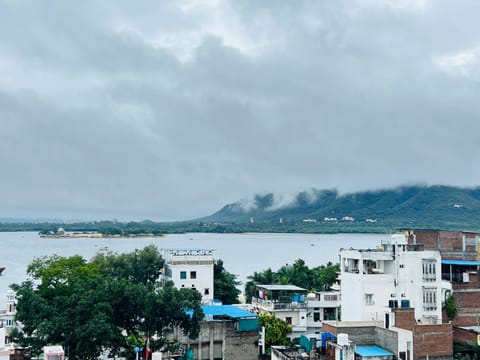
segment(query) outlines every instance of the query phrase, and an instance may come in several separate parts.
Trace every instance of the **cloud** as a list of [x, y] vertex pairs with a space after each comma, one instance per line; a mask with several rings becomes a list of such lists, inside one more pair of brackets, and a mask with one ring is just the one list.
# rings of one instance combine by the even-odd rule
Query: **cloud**
[[480, 6], [472, 0], [461, 7], [445, 2], [415, 1], [390, 2], [366, 1], [319, 2], [306, 0], [293, 3], [272, 1], [147, 1], [139, 5], [124, 1], [80, 2], [72, 4], [0, 0], [0, 160], [5, 170], [0, 178], [0, 217], [13, 213], [27, 216], [149, 218], [160, 220], [195, 218], [211, 214], [225, 204], [260, 193], [275, 193], [273, 207], [292, 202], [296, 193], [311, 188], [337, 188], [342, 192], [393, 186], [408, 182], [440, 183], [465, 186], [478, 185], [480, 172], [473, 161], [479, 156], [478, 121], [479, 106], [474, 85], [478, 78], [478, 29], [476, 15]]

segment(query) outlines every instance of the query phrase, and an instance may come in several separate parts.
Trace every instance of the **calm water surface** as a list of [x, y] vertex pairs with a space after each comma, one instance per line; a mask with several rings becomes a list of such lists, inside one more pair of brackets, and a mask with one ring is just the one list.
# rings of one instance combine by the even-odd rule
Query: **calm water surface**
[[107, 246], [110, 250], [118, 253], [127, 252], [152, 244], [156, 245], [159, 249], [166, 248], [206, 248], [215, 250], [214, 255], [216, 259], [222, 259], [225, 267], [231, 273], [236, 274], [241, 282], [245, 283], [247, 276], [259, 271], [271, 268], [275, 271], [285, 264], [291, 264], [297, 259], [303, 259], [309, 267], [317, 266], [329, 262], [338, 262], [339, 248], [374, 248], [390, 235], [364, 234], [337, 234], [333, 235], [303, 234], [215, 234], [196, 233], [167, 235], [163, 237], [143, 238], [107, 238], [97, 239], [81, 238], [77, 239], [65, 238], [40, 238], [36, 232], [0, 232], [0, 243], [2, 247], [0, 254], [0, 266], [5, 266], [6, 270], [0, 277], [0, 304], [2, 308], [5, 301], [5, 294], [10, 283], [18, 283], [26, 279], [25, 268], [34, 258], [56, 254], [63, 256], [80, 255], [88, 259], [95, 255], [99, 247]]

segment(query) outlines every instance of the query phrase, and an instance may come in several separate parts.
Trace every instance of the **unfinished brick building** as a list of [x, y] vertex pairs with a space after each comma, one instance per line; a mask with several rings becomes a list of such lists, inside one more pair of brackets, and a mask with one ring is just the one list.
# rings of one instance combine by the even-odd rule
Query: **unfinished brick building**
[[[479, 325], [480, 309], [480, 279], [479, 275], [480, 259], [480, 234], [471, 232], [453, 231], [431, 230], [407, 230], [408, 240], [409, 244], [423, 244], [425, 249], [435, 250], [439, 250], [442, 258], [442, 279], [448, 281], [451, 287], [450, 291], [446, 292], [447, 297], [451, 291], [454, 298], [457, 310], [457, 314], [452, 320], [445, 316], [444, 321], [451, 320], [454, 326], [458, 328], [465, 328]], [[463, 340], [455, 335], [461, 333], [457, 331], [454, 334], [454, 340], [462, 341]]]

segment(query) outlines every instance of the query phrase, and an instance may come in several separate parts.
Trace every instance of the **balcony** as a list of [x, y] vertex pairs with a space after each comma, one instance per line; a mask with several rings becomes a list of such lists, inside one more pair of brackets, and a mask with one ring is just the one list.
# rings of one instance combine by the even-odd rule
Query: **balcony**
[[252, 300], [252, 305], [262, 308], [269, 311], [280, 310], [293, 310], [306, 309], [306, 303], [300, 302], [292, 302], [294, 301], [287, 302], [283, 302], [275, 300], [266, 300], [253, 297]]

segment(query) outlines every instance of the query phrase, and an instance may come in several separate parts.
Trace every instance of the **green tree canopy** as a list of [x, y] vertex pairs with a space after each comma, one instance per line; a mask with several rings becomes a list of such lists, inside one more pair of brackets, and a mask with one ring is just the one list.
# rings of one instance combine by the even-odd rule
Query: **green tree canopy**
[[289, 284], [295, 285], [306, 289], [310, 291], [320, 291], [327, 290], [333, 285], [337, 278], [337, 274], [340, 270], [339, 264], [328, 263], [314, 268], [309, 268], [302, 259], [297, 259], [292, 265], [288, 264], [284, 265], [276, 272], [269, 269], [260, 272], [256, 272], [252, 275], [248, 276], [248, 280], [245, 286], [245, 294], [247, 302], [250, 302], [252, 297], [255, 293], [256, 285]]
[[26, 269], [31, 280], [12, 285], [17, 297], [17, 309], [16, 320], [22, 323], [22, 329], [14, 332], [11, 336], [12, 340], [23, 346], [31, 347], [33, 354], [39, 353], [43, 346], [50, 344], [62, 344], [70, 359], [96, 359], [106, 349], [112, 354], [123, 354], [128, 357], [132, 357], [133, 353], [131, 348], [132, 340], [144, 342], [147, 334], [157, 336], [149, 342], [154, 351], [170, 345], [168, 334], [177, 326], [192, 338], [198, 337], [200, 319], [204, 316], [200, 304], [201, 296], [196, 290], [188, 289], [176, 290], [170, 282], [162, 286], [157, 280], [164, 261], [154, 245], [128, 254], [98, 256], [88, 261], [79, 256], [66, 257], [54, 256], [36, 259]]
[[274, 314], [270, 314], [264, 313], [259, 316], [259, 324], [261, 327], [265, 327], [265, 344], [268, 348], [274, 345], [289, 345], [291, 340], [287, 337], [292, 331], [292, 327], [285, 322], [277, 318], [276, 318]]
[[223, 304], [233, 304], [239, 302], [238, 297], [241, 291], [236, 287], [241, 284], [236, 279], [236, 275], [229, 273], [224, 267], [222, 260], [216, 260], [214, 264], [214, 294], [215, 298], [221, 300]]

